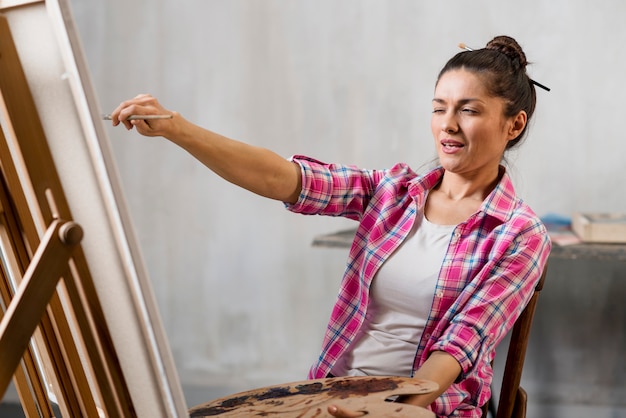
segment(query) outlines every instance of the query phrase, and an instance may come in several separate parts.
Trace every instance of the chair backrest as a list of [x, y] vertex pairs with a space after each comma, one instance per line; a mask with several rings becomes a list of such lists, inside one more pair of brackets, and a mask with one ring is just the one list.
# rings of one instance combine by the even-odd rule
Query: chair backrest
[[528, 341], [529, 336], [540, 291], [543, 287], [547, 271], [547, 266], [543, 271], [540, 279], [528, 304], [516, 322], [512, 330], [505, 365], [499, 399], [496, 409], [492, 399], [483, 407], [483, 417], [486, 417], [489, 411], [495, 414], [495, 418], [524, 418], [526, 415], [526, 393], [520, 384]]

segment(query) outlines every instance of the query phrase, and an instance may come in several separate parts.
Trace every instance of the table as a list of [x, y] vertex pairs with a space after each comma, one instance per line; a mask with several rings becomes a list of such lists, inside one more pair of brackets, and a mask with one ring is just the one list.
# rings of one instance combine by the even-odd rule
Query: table
[[[613, 244], [585, 243], [581, 242], [567, 245], [560, 245], [553, 240], [553, 245], [550, 258], [554, 259], [571, 260], [577, 260], [622, 262], [626, 262], [626, 244]], [[354, 236], [356, 232], [356, 228], [352, 228], [331, 233], [319, 235], [315, 237], [312, 243], [313, 246], [331, 248], [350, 248]]]

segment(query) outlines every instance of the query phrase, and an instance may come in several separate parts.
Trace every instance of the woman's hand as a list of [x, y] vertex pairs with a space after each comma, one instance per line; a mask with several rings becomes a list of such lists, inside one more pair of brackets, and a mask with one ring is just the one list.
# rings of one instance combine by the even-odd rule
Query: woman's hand
[[[122, 102], [111, 114], [111, 118], [113, 126], [117, 126], [121, 123], [129, 130], [135, 127], [138, 132], [145, 136], [162, 136], [168, 138], [173, 137], [182, 118], [175, 112], [170, 111], [166, 109], [159, 103], [157, 99], [148, 94], [140, 94], [132, 99]], [[128, 119], [132, 116], [146, 116], [148, 115], [161, 115], [172, 116], [168, 119], [143, 119], [139, 118], [133, 119]]]

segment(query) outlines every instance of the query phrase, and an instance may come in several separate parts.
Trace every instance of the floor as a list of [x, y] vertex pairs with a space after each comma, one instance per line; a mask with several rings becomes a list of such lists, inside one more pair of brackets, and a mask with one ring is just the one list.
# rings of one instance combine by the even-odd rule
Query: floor
[[26, 418], [19, 403], [7, 403], [3, 402], [0, 406], [0, 416], [4, 418]]

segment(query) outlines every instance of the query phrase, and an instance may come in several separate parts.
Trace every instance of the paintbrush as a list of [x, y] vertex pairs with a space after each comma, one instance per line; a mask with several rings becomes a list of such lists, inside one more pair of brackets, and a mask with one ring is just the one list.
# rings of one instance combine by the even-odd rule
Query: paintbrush
[[[125, 119], [128, 120], [145, 120], [166, 119], [170, 119], [174, 116], [170, 115], [160, 114], [158, 115], [132, 115]], [[109, 114], [104, 114], [106, 115], [102, 115], [103, 120], [111, 120], [111, 115]]]

